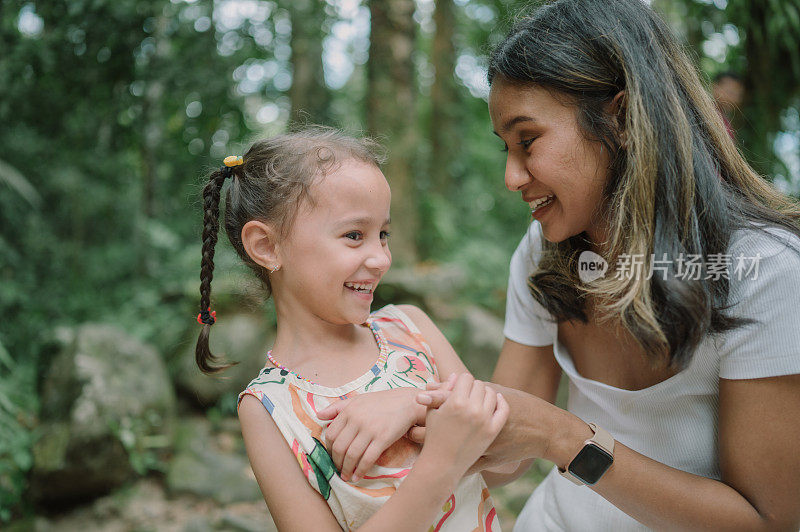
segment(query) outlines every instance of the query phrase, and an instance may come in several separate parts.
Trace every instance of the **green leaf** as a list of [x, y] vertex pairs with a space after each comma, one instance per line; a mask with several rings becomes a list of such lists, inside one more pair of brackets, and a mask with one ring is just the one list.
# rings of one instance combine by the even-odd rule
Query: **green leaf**
[[3, 345], [2, 341], [0, 341], [0, 361], [9, 371], [13, 370], [14, 366], [14, 362], [12, 358], [8, 352]]
[[784, 6], [786, 13], [787, 18], [791, 24], [795, 32], [800, 32], [800, 11], [797, 5], [788, 4]]
[[769, 0], [769, 5], [771, 12], [767, 14], [767, 18], [772, 18], [776, 17], [780, 15], [782, 4], [782, 0]]
[[29, 203], [32, 207], [39, 207], [41, 200], [39, 194], [26, 178], [16, 168], [0, 159], [0, 184], [4, 184], [8, 186]]

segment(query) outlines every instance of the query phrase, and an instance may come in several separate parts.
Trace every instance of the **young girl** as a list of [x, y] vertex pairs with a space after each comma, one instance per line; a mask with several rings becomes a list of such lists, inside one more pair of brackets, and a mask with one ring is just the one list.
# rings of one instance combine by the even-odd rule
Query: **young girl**
[[[208, 347], [208, 332], [217, 317], [209, 306], [218, 218], [220, 190], [226, 178], [232, 178], [226, 200], [225, 229], [232, 244], [245, 263], [252, 268], [274, 298], [278, 320], [276, 340], [265, 367], [239, 396], [239, 415], [248, 456], [275, 523], [280, 530], [500, 530], [484, 479], [479, 474], [464, 475], [502, 428], [509, 410], [502, 396], [471, 377], [442, 334], [422, 311], [412, 306], [389, 306], [370, 314], [372, 294], [391, 263], [388, 241], [390, 190], [371, 145], [328, 129], [313, 129], [256, 142], [242, 158], [226, 158], [224, 167], [212, 174], [204, 190], [204, 217], [200, 333], [196, 353], [198, 366], [207, 374], [221, 369]], [[348, 427], [320, 420], [316, 412], [332, 404], [367, 392], [394, 407], [394, 416], [426, 424], [428, 434], [423, 448], [404, 437], [377, 457], [377, 464], [360, 477], [352, 475], [352, 464], [342, 464], [341, 457], [380, 436], [392, 442], [403, 434], [384, 433], [379, 423], [371, 433], [348, 439]], [[454, 373], [462, 373], [448, 381], [454, 390], [442, 407], [429, 413], [413, 400], [420, 388]], [[337, 433], [339, 446], [326, 449], [328, 432]], [[358, 456], [375, 452], [364, 445]], [[339, 476], [335, 463], [347, 472]]]

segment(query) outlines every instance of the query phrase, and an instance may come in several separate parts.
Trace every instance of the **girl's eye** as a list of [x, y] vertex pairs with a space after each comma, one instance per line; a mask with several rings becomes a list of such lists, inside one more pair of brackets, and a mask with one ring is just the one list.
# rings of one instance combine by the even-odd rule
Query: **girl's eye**
[[344, 237], [352, 240], [357, 241], [361, 240], [362, 236], [362, 234], [358, 231], [352, 231], [343, 235]]
[[383, 240], [384, 240], [388, 239], [391, 233], [388, 231], [381, 231], [380, 235], [380, 239]]
[[529, 148], [530, 146], [538, 137], [534, 137], [532, 138], [523, 140], [517, 143], [517, 144], [521, 146], [525, 149]]

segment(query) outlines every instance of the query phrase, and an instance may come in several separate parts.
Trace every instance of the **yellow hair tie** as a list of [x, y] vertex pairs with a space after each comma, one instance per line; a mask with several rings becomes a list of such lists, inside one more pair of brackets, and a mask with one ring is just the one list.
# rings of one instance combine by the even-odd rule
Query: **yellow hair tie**
[[242, 156], [228, 156], [222, 161], [226, 167], [231, 167], [238, 166], [243, 164], [243, 160]]

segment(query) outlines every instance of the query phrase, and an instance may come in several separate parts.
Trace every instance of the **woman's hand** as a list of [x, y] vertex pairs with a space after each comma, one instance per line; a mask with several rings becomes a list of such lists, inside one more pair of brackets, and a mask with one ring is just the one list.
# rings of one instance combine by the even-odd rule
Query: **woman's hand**
[[476, 380], [467, 372], [458, 376], [445, 402], [437, 409], [429, 409], [426, 419], [426, 438], [421, 457], [433, 455], [441, 463], [451, 463], [454, 470], [462, 475], [484, 452], [501, 430], [508, 417], [509, 407], [502, 395], [496, 392], [482, 381]]
[[[520, 432], [517, 420], [513, 425], [511, 420], [495, 439], [491, 445], [470, 469], [469, 473], [477, 472], [504, 466], [512, 462], [519, 462], [533, 458], [542, 458], [552, 461], [554, 457], [549, 454], [552, 439], [558, 439], [570, 426], [569, 422], [575, 422], [582, 427], [586, 425], [572, 415], [539, 398], [520, 391], [493, 383], [486, 383], [496, 391], [500, 391], [507, 402], [520, 412], [526, 412], [521, 417], [527, 421], [538, 420], [535, 424], [541, 428], [534, 434]], [[425, 392], [419, 392], [416, 398], [417, 402], [426, 406], [429, 410], [439, 408], [445, 403], [452, 392], [452, 383], [430, 383]], [[417, 443], [425, 443], [427, 430], [425, 426], [413, 426], [408, 433], [408, 438]], [[519, 414], [513, 419], [518, 420]]]
[[385, 450], [402, 437], [413, 426], [418, 423], [424, 423], [426, 408], [414, 401], [419, 390], [415, 388], [398, 388], [390, 390], [361, 394], [346, 400], [339, 401], [318, 412], [317, 415], [320, 420], [334, 419], [325, 430], [326, 445], [338, 470], [342, 479], [357, 481], [374, 465]]

